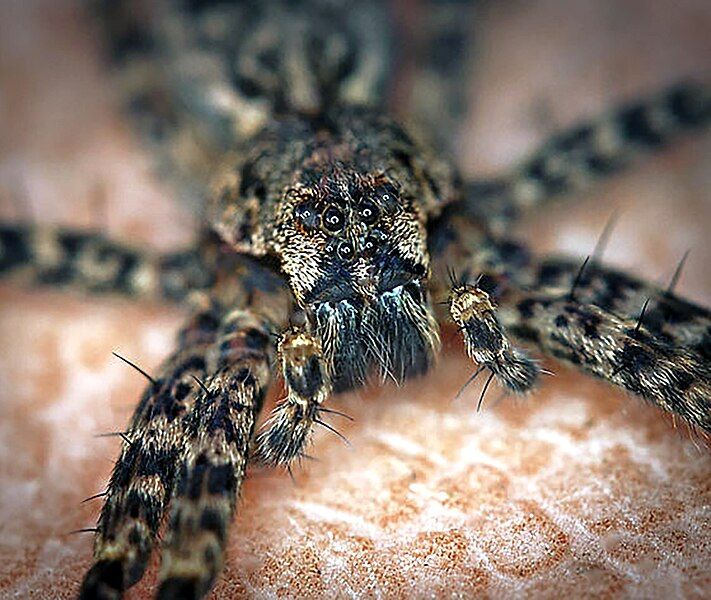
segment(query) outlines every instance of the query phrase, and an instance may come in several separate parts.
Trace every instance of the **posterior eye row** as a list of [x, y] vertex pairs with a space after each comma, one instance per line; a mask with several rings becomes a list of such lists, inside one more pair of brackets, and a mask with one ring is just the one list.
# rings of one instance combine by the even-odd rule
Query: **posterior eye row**
[[338, 196], [330, 195], [321, 200], [311, 199], [302, 200], [294, 209], [294, 219], [310, 233], [320, 229], [327, 233], [338, 233], [352, 224], [361, 223], [369, 227], [374, 225], [380, 220], [383, 213], [390, 214], [394, 213], [399, 205], [399, 200], [392, 186], [387, 185], [363, 194], [358, 194], [355, 199], [346, 200]]

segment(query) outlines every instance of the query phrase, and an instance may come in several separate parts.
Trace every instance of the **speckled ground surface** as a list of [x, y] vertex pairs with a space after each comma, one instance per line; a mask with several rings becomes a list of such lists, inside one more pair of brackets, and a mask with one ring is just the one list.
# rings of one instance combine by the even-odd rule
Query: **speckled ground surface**
[[[711, 456], [708, 448], [643, 403], [549, 361], [556, 375], [528, 400], [502, 399], [493, 390], [483, 413], [474, 412], [479, 386], [452, 400], [473, 367], [461, 356], [460, 342], [449, 335], [440, 365], [430, 376], [399, 389], [389, 387], [336, 398], [332, 405], [357, 418], [338, 425], [352, 446], [320, 431], [311, 453], [320, 459], [295, 472], [295, 484], [282, 472], [254, 472], [247, 483], [230, 539], [227, 570], [213, 597], [323, 597], [542, 596], [710, 597], [711, 589]], [[64, 532], [92, 525], [100, 506], [78, 502], [104, 487], [118, 443], [93, 434], [120, 428], [127, 420], [143, 381], [109, 354], [114, 349], [151, 369], [167, 352], [182, 314], [175, 309], [25, 290], [0, 284], [0, 597], [71, 598], [90, 559], [91, 539]], [[4, 219], [35, 218], [45, 222], [101, 226], [114, 236], [167, 248], [190, 238], [190, 217], [170, 200], [170, 191], [153, 183], [146, 158], [115, 109], [91, 39], [71, 3], [33, 0], [0, 4], [0, 214]], [[553, 129], [597, 112], [610, 102], [689, 75], [709, 78], [711, 8], [705, 2], [545, 0], [509, 3], [490, 12], [474, 80], [472, 113], [462, 140], [462, 164], [468, 173], [491, 173], [515, 161]], [[588, 254], [609, 215], [618, 207], [619, 219], [606, 259], [663, 282], [687, 247], [693, 251], [679, 289], [699, 302], [710, 303], [711, 139], [707, 135], [680, 144], [581, 198], [522, 224], [519, 232], [538, 248]], [[155, 563], [142, 583], [127, 597], [148, 598], [155, 579]]]

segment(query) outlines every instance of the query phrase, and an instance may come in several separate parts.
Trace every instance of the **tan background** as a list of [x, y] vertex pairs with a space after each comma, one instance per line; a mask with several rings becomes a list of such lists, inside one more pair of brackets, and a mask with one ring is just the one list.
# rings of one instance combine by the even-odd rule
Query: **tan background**
[[[491, 390], [483, 413], [473, 411], [480, 385], [473, 386], [456, 402], [453, 397], [472, 370], [455, 338], [447, 336], [441, 365], [430, 376], [400, 389], [388, 388], [335, 398], [331, 405], [356, 417], [356, 423], [338, 423], [352, 447], [320, 431], [311, 452], [320, 460], [296, 470], [295, 484], [282, 472], [253, 473], [246, 485], [230, 541], [227, 570], [214, 595], [391, 597], [447, 595], [508, 597], [526, 591], [550, 597], [608, 594], [643, 597], [710, 597], [711, 586], [711, 460], [707, 446], [645, 404], [552, 362], [546, 365], [558, 374], [527, 400], [498, 399], [499, 390]], [[115, 349], [150, 370], [166, 355], [181, 315], [176, 309], [24, 290], [0, 284], [0, 597], [72, 597], [90, 560], [91, 536], [66, 536], [65, 531], [94, 524], [100, 504], [78, 502], [104, 487], [119, 444], [93, 435], [123, 427], [141, 388], [141, 378], [109, 355]], [[116, 237], [166, 248], [190, 238], [191, 220], [150, 177], [149, 162], [116, 109], [92, 39], [77, 7], [70, 2], [6, 0], [0, 4], [0, 217], [100, 227]], [[492, 173], [516, 161], [556, 127], [565, 126], [612, 103], [689, 75], [709, 79], [711, 8], [704, 0], [509, 1], [489, 12], [476, 63], [471, 117], [462, 139], [461, 161], [466, 173]], [[699, 302], [710, 303], [711, 139], [708, 135], [684, 142], [594, 190], [574, 205], [562, 205], [522, 225], [520, 232], [538, 248], [588, 254], [609, 215], [618, 207], [620, 216], [606, 259], [664, 282], [687, 247], [693, 250], [679, 289]], [[147, 598], [155, 580], [155, 565], [129, 598]]]

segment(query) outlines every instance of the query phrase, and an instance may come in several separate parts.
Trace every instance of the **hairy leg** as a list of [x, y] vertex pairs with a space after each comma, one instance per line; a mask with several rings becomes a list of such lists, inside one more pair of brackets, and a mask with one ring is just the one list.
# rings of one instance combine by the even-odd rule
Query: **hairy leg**
[[[447, 281], [446, 266], [454, 266], [466, 282], [482, 274], [482, 287], [495, 291], [495, 298], [510, 285], [539, 295], [560, 296], [572, 295], [580, 303], [595, 305], [620, 317], [637, 317], [648, 300], [644, 322], [648, 329], [672, 343], [691, 348], [708, 359], [711, 348], [711, 316], [707, 309], [684, 299], [674, 293], [675, 276], [666, 288], [601, 264], [595, 255], [585, 259], [556, 255], [535, 256], [523, 245], [515, 241], [488, 233], [462, 216], [451, 216], [440, 221], [431, 237], [436, 256], [435, 283], [440, 286]], [[447, 293], [442, 287], [436, 293], [440, 298]]]
[[533, 343], [547, 353], [578, 366], [582, 370], [607, 380], [649, 400], [669, 412], [678, 414], [691, 423], [711, 433], [711, 366], [700, 352], [686, 346], [678, 346], [646, 327], [643, 313], [637, 318], [619, 317], [597, 306], [564, 296], [535, 294], [517, 291], [510, 294], [505, 301], [507, 305], [502, 310], [502, 321], [515, 336]]
[[195, 400], [194, 408], [181, 419], [182, 448], [174, 496], [163, 549], [158, 598], [199, 598], [208, 592], [222, 569], [228, 528], [235, 510], [238, 494], [244, 479], [250, 439], [270, 378], [271, 347], [270, 324], [252, 312], [239, 309], [231, 312], [223, 320], [215, 343], [207, 354], [209, 378], [199, 384], [201, 389]]
[[124, 590], [138, 581], [142, 576], [154, 544], [163, 515], [173, 490], [182, 441], [181, 415], [193, 409], [199, 387], [195, 378], [204, 378], [207, 372], [206, 351], [215, 340], [220, 314], [212, 307], [208, 310], [197, 314], [179, 334], [180, 349], [166, 361], [158, 376], [152, 380], [138, 406], [126, 431], [121, 433], [124, 443], [106, 492], [106, 499], [98, 524], [94, 551], [96, 562], [85, 577], [81, 593], [82, 598], [118, 598]]
[[165, 254], [153, 254], [112, 241], [97, 233], [23, 224], [0, 224], [0, 277], [9, 278], [32, 285], [49, 285], [94, 294], [109, 294], [180, 302], [185, 300], [189, 293], [207, 288], [213, 282], [214, 272], [203, 256], [193, 251], [188, 251]]
[[[536, 378], [520, 375], [513, 386], [507, 379], [507, 371], [490, 367], [491, 356], [476, 355], [470, 348], [498, 349], [502, 357], [509, 348], [507, 333], [535, 344], [543, 351], [646, 398], [667, 411], [678, 414], [707, 431], [711, 430], [711, 371], [708, 365], [711, 342], [709, 336], [711, 317], [708, 311], [651, 284], [595, 264], [587, 271], [588, 263], [559, 258], [535, 258], [518, 244], [483, 233], [464, 218], [440, 223], [439, 241], [448, 240], [439, 250], [436, 274], [443, 295], [445, 265], [451, 265], [462, 273], [462, 285], [450, 294], [450, 313], [463, 331], [468, 351], [475, 360], [489, 367], [502, 383], [514, 391], [525, 391]], [[458, 308], [462, 297], [479, 298], [478, 302], [468, 301], [469, 306], [486, 308], [464, 313]], [[491, 297], [501, 306], [496, 315]], [[501, 364], [516, 364], [511, 356], [509, 361]], [[493, 324], [488, 330], [481, 323]]]
[[284, 321], [286, 290], [274, 287], [278, 279], [248, 262], [230, 276], [223, 277], [212, 291], [213, 301], [193, 317], [179, 335], [179, 349], [164, 366], [159, 377], [152, 380], [126, 432], [121, 434], [125, 442], [106, 494], [107, 499], [98, 525], [95, 552], [97, 562], [87, 575], [82, 588], [83, 597], [119, 597], [123, 590], [141, 578], [165, 510], [172, 498], [173, 504], [166, 542], [161, 579], [166, 590], [192, 590], [195, 598], [207, 591], [221, 567], [226, 532], [244, 474], [249, 439], [268, 383], [273, 347], [269, 332]]
[[321, 406], [331, 392], [331, 381], [320, 343], [317, 339], [308, 333], [297, 328], [292, 328], [281, 334], [278, 346], [279, 361], [287, 392], [286, 398], [275, 408], [270, 418], [255, 439], [252, 460], [267, 465], [289, 465], [293, 460], [301, 458], [310, 439], [314, 424], [321, 423], [318, 413], [329, 410]]
[[498, 232], [502, 232], [509, 223], [530, 210], [538, 208], [561, 196], [582, 190], [597, 179], [616, 174], [639, 154], [663, 147], [670, 140], [686, 132], [705, 127], [711, 118], [711, 98], [708, 87], [690, 84], [679, 84], [651, 97], [613, 109], [606, 115], [555, 135], [529, 157], [509, 173], [495, 180], [470, 182], [465, 188], [465, 200], [448, 208], [450, 212], [466, 213]]

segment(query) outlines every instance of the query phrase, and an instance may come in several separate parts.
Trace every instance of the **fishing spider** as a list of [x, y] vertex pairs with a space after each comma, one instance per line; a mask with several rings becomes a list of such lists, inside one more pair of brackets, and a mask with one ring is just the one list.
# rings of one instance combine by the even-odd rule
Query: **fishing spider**
[[[227, 533], [248, 463], [288, 466], [303, 455], [315, 425], [324, 425], [329, 395], [359, 387], [372, 377], [398, 382], [428, 373], [440, 348], [438, 323], [452, 320], [461, 333], [467, 354], [477, 365], [471, 378], [488, 373], [480, 401], [492, 380], [513, 394], [531, 393], [544, 371], [519, 341], [640, 396], [706, 432], [711, 430], [708, 311], [648, 282], [605, 266], [596, 253], [585, 260], [535, 255], [507, 235], [507, 227], [521, 215], [619, 170], [632, 158], [709, 121], [711, 101], [705, 87], [682, 83], [555, 136], [520, 166], [496, 180], [463, 182], [446, 156], [447, 137], [456, 118], [459, 87], [457, 65], [465, 37], [453, 6], [432, 7], [432, 31], [422, 34], [425, 48], [446, 47], [447, 55], [416, 63], [414, 76], [446, 99], [433, 108], [413, 100], [413, 116], [440, 113], [441, 125], [426, 143], [416, 124], [406, 127], [382, 108], [393, 51], [387, 41], [389, 16], [381, 2], [364, 2], [359, 10], [315, 0], [298, 3], [165, 3], [156, 8], [108, 2], [100, 6], [128, 105], [167, 172], [206, 199], [204, 232], [193, 250], [157, 255], [139, 252], [96, 235], [23, 226], [0, 228], [0, 270], [39, 283], [172, 301], [190, 306], [194, 313], [179, 333], [176, 349], [154, 376], [140, 370], [149, 382], [128, 427], [119, 434], [124, 442], [106, 493], [95, 541], [95, 563], [84, 579], [81, 598], [116, 598], [142, 577], [164, 516], [168, 514], [158, 596], [199, 598], [208, 592], [222, 568]], [[254, 424], [276, 371], [283, 376], [286, 394], [259, 432]]]

